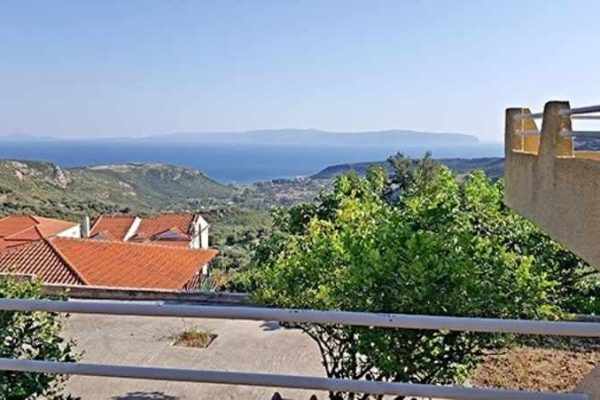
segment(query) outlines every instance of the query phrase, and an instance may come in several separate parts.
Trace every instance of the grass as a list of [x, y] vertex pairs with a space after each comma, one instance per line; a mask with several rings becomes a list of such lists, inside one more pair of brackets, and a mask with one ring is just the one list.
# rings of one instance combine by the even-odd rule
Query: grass
[[476, 370], [469, 380], [476, 386], [510, 389], [544, 391], [572, 391], [580, 382], [595, 366], [600, 364], [600, 342], [593, 340], [564, 339], [550, 344], [541, 344], [527, 343], [511, 348], [500, 354], [487, 356], [483, 362]]
[[173, 345], [178, 346], [197, 348], [206, 348], [216, 339], [218, 335], [212, 333], [198, 328], [192, 328], [187, 330], [176, 336]]

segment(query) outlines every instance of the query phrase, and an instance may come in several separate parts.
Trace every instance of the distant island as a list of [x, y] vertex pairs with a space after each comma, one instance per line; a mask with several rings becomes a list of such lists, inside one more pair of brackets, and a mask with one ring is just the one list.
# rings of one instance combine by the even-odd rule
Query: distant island
[[389, 130], [353, 132], [334, 132], [315, 129], [270, 129], [268, 130], [258, 130], [234, 132], [184, 132], [143, 138], [144, 141], [160, 141], [190, 143], [235, 144], [264, 145], [313, 146], [408, 146], [445, 145], [449, 146], [476, 145], [480, 143], [479, 139], [475, 136], [461, 133], [437, 133], [395, 129]]

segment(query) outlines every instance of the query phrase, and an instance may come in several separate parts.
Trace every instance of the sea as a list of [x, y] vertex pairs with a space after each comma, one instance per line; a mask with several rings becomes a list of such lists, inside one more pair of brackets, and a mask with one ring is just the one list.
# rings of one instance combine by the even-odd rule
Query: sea
[[73, 167], [133, 162], [140, 163], [154, 162], [165, 163], [197, 169], [216, 180], [225, 183], [236, 183], [241, 184], [283, 178], [293, 178], [310, 176], [331, 165], [359, 162], [384, 160], [391, 155], [399, 152], [411, 157], [420, 157], [427, 151], [431, 151], [434, 158], [458, 158], [503, 157], [503, 145], [496, 143], [435, 147], [409, 146], [402, 148], [391, 148], [387, 146], [291, 146], [212, 144], [178, 144], [99, 141], [67, 141], [33, 140], [17, 141], [0, 141], [0, 159], [9, 159], [51, 161], [63, 167]]

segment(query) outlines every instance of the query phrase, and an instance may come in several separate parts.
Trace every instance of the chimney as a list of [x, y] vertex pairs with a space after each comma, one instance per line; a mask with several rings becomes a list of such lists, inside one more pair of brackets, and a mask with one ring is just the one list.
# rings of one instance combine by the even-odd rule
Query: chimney
[[90, 219], [88, 215], [85, 215], [83, 219], [81, 225], [81, 237], [84, 238], [89, 238], [90, 234]]
[[202, 249], [208, 249], [209, 247], [209, 226], [210, 226], [207, 222], [203, 217], [199, 216], [199, 224], [198, 224], [200, 247]]

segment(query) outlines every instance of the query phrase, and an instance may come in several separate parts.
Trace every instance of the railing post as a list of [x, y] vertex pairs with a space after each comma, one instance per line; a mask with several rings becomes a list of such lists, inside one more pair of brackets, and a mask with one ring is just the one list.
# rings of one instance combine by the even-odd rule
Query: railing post
[[542, 133], [539, 153], [542, 158], [549, 159], [556, 157], [573, 157], [573, 141], [571, 137], [563, 136], [561, 132], [571, 132], [572, 128], [571, 123], [571, 119], [567, 112], [570, 110], [569, 102], [561, 101], [551, 101], [545, 104], [542, 126]]
[[538, 130], [533, 118], [522, 118], [531, 115], [531, 111], [526, 108], [507, 108], [505, 118], [505, 156], [504, 171], [505, 179], [505, 203], [512, 207], [530, 203], [531, 197], [529, 189], [531, 185], [530, 177], [531, 173], [530, 169], [523, 166], [530, 164], [534, 161], [530, 158], [538, 153], [540, 136], [523, 136], [520, 132], [524, 130]]
[[532, 114], [530, 108], [509, 108], [506, 110], [505, 131], [505, 155], [512, 151], [519, 151], [537, 154], [540, 140], [539, 136], [530, 135], [522, 133], [539, 132], [538, 128], [534, 120], [531, 116]]

